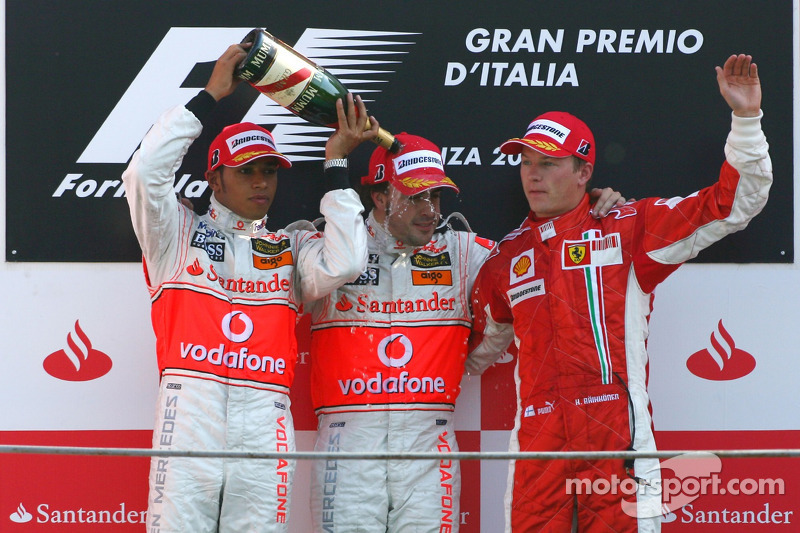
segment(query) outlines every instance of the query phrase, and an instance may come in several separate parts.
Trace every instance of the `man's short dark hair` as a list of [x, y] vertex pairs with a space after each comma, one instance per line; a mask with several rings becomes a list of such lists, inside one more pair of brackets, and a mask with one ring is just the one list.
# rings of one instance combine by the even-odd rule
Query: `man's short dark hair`
[[367, 212], [371, 211], [375, 206], [371, 196], [373, 192], [388, 193], [389, 182], [386, 181], [381, 183], [370, 185], [361, 185], [359, 188], [359, 193], [362, 204]]

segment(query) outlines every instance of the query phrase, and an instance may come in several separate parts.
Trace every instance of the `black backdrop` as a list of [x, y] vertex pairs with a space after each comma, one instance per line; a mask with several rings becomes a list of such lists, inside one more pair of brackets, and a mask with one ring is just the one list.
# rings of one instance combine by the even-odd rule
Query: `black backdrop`
[[[495, 148], [508, 137], [521, 135], [531, 118], [550, 109], [570, 111], [587, 121], [599, 144], [594, 185], [611, 185], [629, 197], [686, 195], [715, 181], [729, 124], [729, 110], [718, 93], [713, 66], [722, 64], [730, 53], [751, 53], [759, 66], [764, 92], [765, 128], [776, 173], [768, 207], [745, 230], [713, 246], [697, 259], [703, 262], [793, 263], [792, 3], [784, 0], [630, 1], [537, 3], [502, 0], [475, 2], [409, 0], [401, 2], [349, 1], [336, 2], [184, 1], [138, 0], [127, 8], [102, 0], [27, 1], [6, 3], [7, 162], [7, 261], [138, 261], [140, 257], [124, 197], [112, 194], [78, 196], [75, 191], [87, 180], [118, 180], [126, 162], [79, 162], [79, 158], [171, 28], [243, 28], [264, 27], [292, 46], [310, 28], [402, 33], [380, 45], [361, 44], [369, 53], [360, 59], [386, 60], [376, 50], [400, 50], [384, 73], [349, 73], [353, 92], [368, 88], [369, 109], [389, 131], [417, 133], [451, 149], [446, 158], [448, 174], [463, 188], [460, 196], [445, 194], [443, 211], [462, 211], [477, 232], [497, 240], [520, 223], [527, 211], [515, 165], [496, 164]], [[316, 218], [320, 195], [321, 161], [298, 160], [293, 168], [280, 174], [278, 198], [270, 213], [270, 227], [277, 228], [299, 218]], [[223, 124], [239, 121], [260, 95], [244, 84], [218, 108], [213, 121], [189, 153], [179, 174], [202, 180], [208, 142]], [[662, 30], [666, 47], [671, 31], [690, 52], [634, 52], [643, 31], [652, 35]], [[189, 70], [181, 87], [202, 88], [221, 49]], [[356, 183], [373, 147], [364, 145], [351, 156], [351, 177]], [[577, 51], [578, 35], [610, 35], [612, 48], [598, 51], [597, 41]], [[509, 39], [484, 46], [466, 36], [480, 28]], [[538, 46], [542, 29], [554, 35], [563, 30], [561, 50]], [[286, 151], [299, 159], [322, 156], [323, 139], [305, 142], [316, 149], [306, 153]], [[53, 195], [69, 175], [81, 175], [59, 196]], [[150, 109], [145, 99], [140, 110], [154, 119], [164, 108]], [[456, 62], [467, 72], [463, 81], [455, 84]], [[201, 212], [207, 204], [207, 195], [192, 200]], [[192, 53], [175, 46], [173, 54]]]

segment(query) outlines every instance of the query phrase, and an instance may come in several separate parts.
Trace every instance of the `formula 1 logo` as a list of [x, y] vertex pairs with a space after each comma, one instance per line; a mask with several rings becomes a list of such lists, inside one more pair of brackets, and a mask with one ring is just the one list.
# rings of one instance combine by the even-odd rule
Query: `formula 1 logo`
[[[160, 113], [169, 108], [189, 101], [203, 87], [181, 87], [196, 64], [214, 62], [230, 44], [240, 42], [253, 27], [229, 28], [183, 28], [170, 29], [78, 159], [78, 163], [127, 163], [138, 144]], [[418, 35], [415, 33], [307, 28], [293, 46], [295, 50], [327, 69], [354, 93], [371, 88], [370, 94], [379, 83], [388, 83], [392, 74], [401, 62], [398, 58], [415, 42], [402, 40], [403, 36]], [[309, 124], [265, 96], [259, 96], [240, 121], [275, 126], [272, 133], [283, 154], [294, 155], [293, 161], [323, 159], [323, 145], [312, 134], [316, 132], [330, 133], [330, 129]], [[309, 137], [318, 144], [316, 156], [309, 156]]]

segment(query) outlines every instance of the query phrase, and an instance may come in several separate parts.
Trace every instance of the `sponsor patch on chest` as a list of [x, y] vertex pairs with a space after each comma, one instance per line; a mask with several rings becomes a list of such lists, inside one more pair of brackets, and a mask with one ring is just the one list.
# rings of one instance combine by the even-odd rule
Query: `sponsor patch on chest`
[[[357, 279], [352, 282], [346, 283], [345, 285], [380, 285], [380, 272], [378, 267], [372, 266], [367, 266], [366, 270]], [[375, 265], [379, 264], [379, 254], [368, 254], [368, 265]]]
[[272, 242], [261, 239], [252, 239], [251, 242], [253, 253], [253, 267], [260, 270], [270, 270], [293, 264], [293, 258], [289, 239], [282, 239], [276, 242]]
[[580, 240], [564, 240], [562, 247], [562, 268], [566, 270], [591, 267], [598, 267], [622, 264], [622, 252], [620, 234], [616, 233], [603, 236], [599, 232]]
[[435, 255], [432, 255], [417, 253], [411, 256], [410, 260], [412, 265], [417, 268], [432, 268], [450, 266], [452, 265], [449, 252], [443, 252]]
[[440, 267], [450, 267], [452, 264], [449, 252], [443, 252], [435, 255], [431, 255], [419, 253], [412, 255], [410, 259], [412, 266], [416, 268], [411, 270], [412, 282], [414, 286], [429, 285], [452, 285], [452, 271], [448, 269], [431, 270]]
[[225, 246], [225, 242], [213, 242], [209, 241], [209, 235], [200, 231], [195, 231], [190, 243], [191, 246], [205, 250], [210, 260], [218, 262], [224, 262]]
[[416, 270], [411, 271], [413, 285], [417, 286], [424, 285], [452, 285], [452, 272], [449, 270], [428, 270], [426, 271]]
[[509, 282], [512, 285], [530, 278], [534, 277], [535, 273], [534, 264], [534, 253], [532, 249], [523, 252], [512, 259], [510, 263]]
[[530, 298], [544, 295], [545, 293], [544, 279], [538, 279], [519, 286], [514, 287], [508, 290], [507, 294], [510, 305], [513, 307], [517, 304]]

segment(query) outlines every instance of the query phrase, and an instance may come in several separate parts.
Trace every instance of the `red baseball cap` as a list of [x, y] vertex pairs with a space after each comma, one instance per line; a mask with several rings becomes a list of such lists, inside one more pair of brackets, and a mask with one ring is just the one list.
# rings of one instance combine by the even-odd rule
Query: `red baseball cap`
[[212, 142], [209, 149], [209, 159], [208, 170], [214, 170], [220, 166], [239, 167], [251, 160], [263, 157], [275, 157], [280, 166], [286, 168], [291, 167], [291, 162], [287, 157], [277, 151], [276, 145], [272, 134], [267, 130], [253, 123], [245, 122], [226, 126]]
[[431, 189], [442, 187], [447, 187], [459, 192], [459, 188], [455, 184], [445, 173], [440, 149], [433, 143], [421, 137], [403, 132], [394, 136], [404, 146], [398, 154], [394, 154], [382, 147], [378, 147], [373, 153], [369, 162], [369, 174], [361, 178], [361, 185], [375, 185], [388, 181], [405, 196], [412, 196]]
[[500, 146], [500, 151], [505, 154], [517, 154], [521, 152], [523, 147], [527, 146], [545, 155], [558, 158], [566, 157], [573, 155], [588, 162], [595, 164], [595, 144], [592, 132], [584, 122], [569, 113], [552, 111], [542, 114], [531, 122], [524, 137], [509, 139]]

